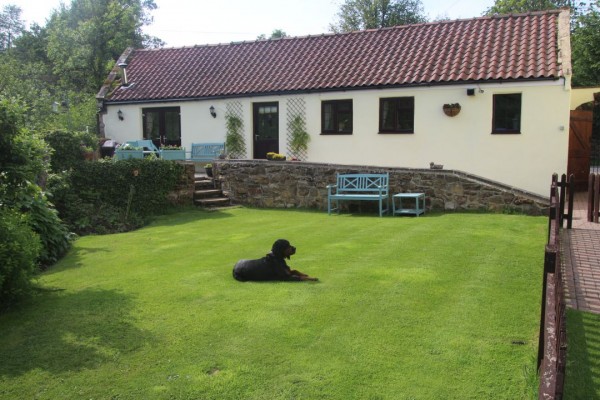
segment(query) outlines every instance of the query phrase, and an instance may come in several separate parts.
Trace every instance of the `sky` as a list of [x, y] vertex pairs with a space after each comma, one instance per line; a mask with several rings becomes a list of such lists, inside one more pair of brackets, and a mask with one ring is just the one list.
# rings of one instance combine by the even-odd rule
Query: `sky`
[[[166, 42], [166, 47], [176, 47], [255, 40], [261, 33], [268, 37], [276, 29], [281, 29], [290, 36], [316, 35], [329, 32], [329, 25], [337, 20], [336, 15], [343, 0], [225, 0], [221, 1], [207, 0], [155, 0], [158, 8], [152, 12], [154, 22], [143, 29], [146, 34], [158, 37]], [[479, 17], [493, 4], [494, 0], [422, 0], [425, 13], [430, 20], [442, 17], [453, 19]], [[60, 6], [61, 0], [1, 0], [0, 9], [9, 4], [18, 5], [22, 10], [22, 16], [28, 28], [33, 21], [43, 26], [53, 10]], [[65, 4], [70, 4], [70, 0], [65, 0]]]

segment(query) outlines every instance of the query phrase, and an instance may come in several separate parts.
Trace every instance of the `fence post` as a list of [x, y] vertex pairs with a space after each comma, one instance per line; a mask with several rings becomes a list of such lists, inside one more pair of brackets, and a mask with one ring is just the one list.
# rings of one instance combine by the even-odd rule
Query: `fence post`
[[587, 221], [589, 222], [593, 222], [594, 210], [593, 212], [594, 194], [594, 182], [596, 177], [595, 174], [591, 173], [589, 174], [588, 183], [588, 199], [587, 203], [588, 207], [587, 212]]
[[568, 205], [567, 225], [567, 229], [571, 229], [572, 227], [573, 215], [574, 201], [575, 189], [575, 183], [574, 176], [575, 175], [571, 174], [568, 179], [568, 191], [569, 197], [568, 201], [569, 207]]
[[600, 175], [596, 173], [596, 178], [594, 181], [594, 214], [592, 220], [594, 222], [598, 222], [598, 214], [600, 214]]
[[567, 185], [567, 179], [566, 174], [562, 174], [559, 186], [560, 186], [559, 199], [559, 225], [562, 229], [563, 225], [564, 217], [565, 201], [565, 197]]

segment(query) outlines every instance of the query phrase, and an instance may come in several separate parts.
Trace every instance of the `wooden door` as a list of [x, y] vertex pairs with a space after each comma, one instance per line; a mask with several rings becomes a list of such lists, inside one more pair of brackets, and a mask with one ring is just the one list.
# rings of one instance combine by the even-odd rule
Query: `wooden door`
[[254, 144], [253, 159], [265, 159], [268, 152], [273, 152], [277, 153], [279, 150], [279, 123], [278, 102], [272, 102], [270, 103], [255, 103], [253, 108], [254, 122]]
[[570, 116], [569, 146], [568, 155], [568, 160], [567, 175], [573, 174], [575, 183], [576, 189], [581, 190], [585, 190], [587, 186], [590, 168], [591, 141], [593, 113], [592, 111], [586, 111], [572, 110]]

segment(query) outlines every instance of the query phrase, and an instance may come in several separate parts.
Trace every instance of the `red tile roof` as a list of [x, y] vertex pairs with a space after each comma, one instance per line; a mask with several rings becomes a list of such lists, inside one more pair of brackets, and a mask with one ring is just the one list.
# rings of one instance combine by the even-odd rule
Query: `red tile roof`
[[564, 75], [558, 56], [558, 10], [533, 13], [401, 26], [341, 34], [334, 34], [226, 44], [133, 51], [128, 58], [127, 76], [130, 87], [119, 88], [106, 97], [109, 102], [230, 97], [276, 93], [337, 90], [342, 89], [379, 88], [418, 85], [516, 80], [557, 79]]

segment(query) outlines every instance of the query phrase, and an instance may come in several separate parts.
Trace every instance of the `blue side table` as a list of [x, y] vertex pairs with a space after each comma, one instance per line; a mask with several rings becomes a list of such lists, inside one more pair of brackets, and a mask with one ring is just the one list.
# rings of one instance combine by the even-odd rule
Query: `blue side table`
[[[399, 193], [394, 195], [392, 201], [393, 209], [393, 215], [413, 215], [418, 216], [425, 213], [425, 193]], [[405, 199], [409, 199], [415, 201], [415, 208], [404, 208], [403, 201]], [[395, 205], [398, 199], [398, 207]]]

